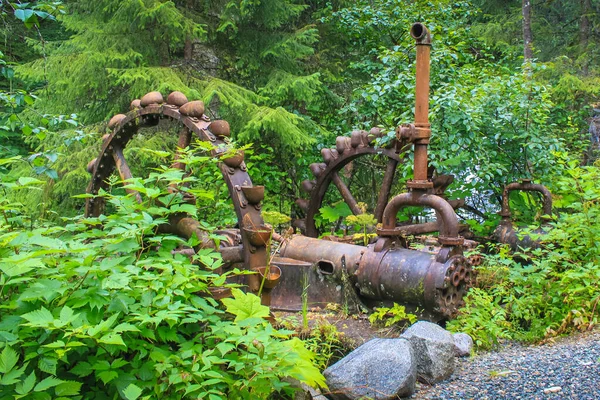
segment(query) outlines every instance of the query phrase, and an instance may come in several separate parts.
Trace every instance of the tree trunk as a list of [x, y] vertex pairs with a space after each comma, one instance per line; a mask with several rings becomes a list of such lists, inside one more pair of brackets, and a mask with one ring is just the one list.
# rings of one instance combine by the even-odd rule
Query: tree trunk
[[524, 56], [524, 62], [530, 62], [533, 57], [532, 42], [531, 19], [531, 4], [530, 0], [522, 0], [522, 12], [523, 20], [522, 24], [523, 30]]
[[193, 57], [193, 45], [192, 41], [188, 35], [185, 40], [184, 49], [184, 59], [187, 61], [191, 61]]
[[589, 37], [591, 33], [590, 30], [590, 26], [589, 15], [591, 11], [591, 0], [581, 0], [581, 8], [580, 31], [580, 43], [581, 51], [583, 56], [583, 60], [582, 71], [584, 75], [588, 75], [588, 60], [587, 53], [588, 49]]

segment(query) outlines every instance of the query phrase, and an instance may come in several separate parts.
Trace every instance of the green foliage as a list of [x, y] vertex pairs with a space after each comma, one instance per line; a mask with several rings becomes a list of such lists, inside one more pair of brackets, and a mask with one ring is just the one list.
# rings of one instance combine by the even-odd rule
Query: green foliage
[[288, 216], [283, 214], [276, 211], [263, 211], [261, 214], [263, 218], [264, 221], [268, 224], [276, 227], [289, 222], [292, 219]]
[[411, 313], [407, 313], [405, 307], [394, 303], [392, 307], [386, 307], [376, 308], [374, 312], [369, 317], [369, 322], [373, 325], [382, 325], [386, 327], [389, 327], [401, 324], [405, 326], [413, 324], [418, 320], [417, 316]]
[[461, 309], [458, 317], [454, 320], [447, 322], [447, 330], [466, 333], [472, 337], [477, 348], [482, 349], [490, 349], [497, 345], [499, 340], [504, 339], [508, 339], [512, 337], [510, 332], [511, 324], [507, 320], [506, 310], [498, 302], [493, 296], [478, 288], [473, 288], [468, 293], [465, 298], [466, 305]]
[[354, 226], [354, 230], [361, 232], [361, 238], [364, 246], [367, 246], [369, 241], [367, 230], [373, 227], [377, 224], [377, 220], [374, 215], [366, 213], [366, 204], [359, 203], [359, 208], [360, 206], [364, 213], [357, 215], [350, 215], [345, 218], [346, 224]]
[[598, 302], [600, 298], [600, 290], [595, 283], [600, 275], [600, 247], [597, 241], [600, 224], [600, 190], [597, 184], [600, 174], [598, 166], [579, 167], [575, 161], [567, 161], [563, 155], [557, 155], [559, 162], [565, 164], [565, 174], [556, 178], [554, 184], [555, 205], [563, 211], [543, 236], [528, 233], [541, 239], [544, 246], [528, 253], [518, 253], [518, 259], [505, 251], [488, 257], [485, 265], [486, 275], [501, 268], [505, 271], [485, 281], [485, 291], [475, 289], [467, 297], [467, 305], [456, 320], [449, 324], [452, 329], [465, 331], [474, 337], [480, 347], [490, 347], [496, 338], [506, 337], [536, 341], [576, 330], [587, 330], [598, 323]]
[[[118, 397], [134, 399], [142, 396], [172, 398], [267, 398], [272, 392], [292, 393], [293, 389], [282, 378], [291, 377], [313, 386], [324, 385], [323, 377], [312, 363], [314, 355], [296, 338], [289, 338], [290, 332], [275, 329], [264, 319], [269, 313], [257, 297], [232, 288], [234, 298], [223, 300], [225, 311], [210, 295], [210, 288], [223, 286], [227, 277], [214, 272], [222, 265], [219, 254], [206, 249], [196, 253], [193, 263], [188, 257], [170, 252], [176, 247], [190, 244], [175, 236], [157, 234], [158, 227], [172, 213], [196, 211], [194, 207], [188, 207], [181, 192], [167, 192], [167, 183], [191, 182], [191, 191], [196, 178], [184, 176], [182, 171], [164, 168], [143, 179], [132, 179], [127, 185], [142, 193], [143, 203], [139, 205], [131, 196], [103, 193], [115, 213], [85, 220], [71, 219], [66, 226], [42, 225], [24, 230], [7, 218], [0, 222], [0, 299], [3, 311], [0, 318], [0, 398], [30, 395], [39, 398], [75, 398]], [[5, 189], [12, 190], [41, 183], [24, 178], [14, 185], [5, 184]], [[184, 160], [190, 169], [204, 159], [191, 157]]]
[[337, 222], [342, 219], [352, 215], [352, 212], [347, 204], [343, 201], [339, 201], [329, 206], [325, 206], [319, 209], [319, 214], [315, 218], [315, 219], [319, 227], [324, 225], [322, 224], [333, 223]]
[[315, 353], [315, 364], [320, 370], [324, 370], [328, 367], [347, 355], [355, 346], [346, 338], [342, 332], [338, 331], [335, 325], [325, 322], [319, 322], [309, 332], [308, 336], [303, 340], [308, 349]]

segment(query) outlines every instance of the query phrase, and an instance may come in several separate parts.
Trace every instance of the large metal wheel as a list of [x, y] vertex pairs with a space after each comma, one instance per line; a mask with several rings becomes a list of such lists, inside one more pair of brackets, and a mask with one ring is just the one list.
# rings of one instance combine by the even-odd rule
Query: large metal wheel
[[[92, 176], [86, 192], [98, 196], [100, 189], [108, 189], [108, 179], [116, 170], [122, 181], [133, 177], [123, 151], [140, 128], [157, 125], [161, 119], [169, 119], [180, 127], [177, 148], [186, 148], [194, 137], [211, 143], [215, 146], [211, 152], [211, 156], [220, 158], [219, 167], [226, 184], [236, 213], [242, 242], [239, 248], [245, 267], [249, 269], [264, 267], [267, 261], [267, 252], [263, 243], [251, 243], [251, 230], [264, 225], [260, 209], [260, 203], [264, 195], [264, 187], [254, 187], [247, 172], [243, 153], [231, 152], [225, 140], [230, 134], [228, 122], [221, 120], [211, 121], [204, 113], [204, 104], [200, 101], [190, 101], [180, 92], [172, 92], [165, 102], [161, 92], [151, 92], [139, 99], [131, 102], [131, 112], [115, 115], [108, 124], [111, 133], [105, 135], [99, 155], [88, 164], [88, 171]], [[186, 213], [179, 213], [170, 218], [162, 229], [179, 235], [187, 239], [195, 233], [200, 234], [199, 222]], [[86, 199], [85, 216], [99, 216], [104, 211], [105, 199], [99, 196]], [[125, 189], [140, 202], [140, 194], [130, 189]], [[171, 167], [184, 169], [184, 165], [176, 160]], [[212, 245], [209, 240], [202, 241], [201, 246], [207, 247]]]
[[380, 222], [394, 184], [397, 167], [401, 160], [397, 143], [394, 139], [384, 147], [375, 147], [375, 139], [381, 137], [383, 132], [378, 128], [373, 128], [370, 132], [364, 131], [353, 131], [350, 137], [339, 136], [336, 140], [336, 147], [332, 149], [324, 148], [321, 152], [324, 163], [311, 163], [310, 168], [316, 180], [307, 180], [302, 183], [302, 189], [309, 195], [309, 199], [297, 199], [296, 204], [306, 213], [303, 219], [295, 221], [295, 225], [306, 235], [312, 237], [318, 237], [321, 232], [317, 226], [315, 219], [326, 198], [330, 187], [338, 193], [333, 196], [339, 196], [348, 206], [354, 215], [362, 213], [359, 203], [362, 199], [352, 192], [351, 183], [355, 186], [361, 186], [361, 182], [351, 182], [356, 177], [362, 165], [353, 165], [353, 171], [348, 175], [344, 170], [353, 163], [360, 164], [360, 160], [368, 160], [362, 167], [368, 166], [371, 170], [369, 176], [373, 184], [368, 185], [373, 187], [369, 200], [365, 201], [371, 208], [367, 210], [374, 214], [376, 219]]
[[[304, 218], [294, 221], [295, 226], [308, 236], [317, 237], [323, 233], [317, 226], [316, 219], [325, 200], [340, 198], [346, 203], [353, 214], [357, 215], [363, 212], [359, 206], [359, 201], [368, 204], [367, 212], [373, 214], [378, 223], [382, 222], [383, 212], [392, 194], [403, 191], [405, 187], [399, 187], [396, 174], [403, 155], [411, 144], [399, 143], [395, 138], [384, 147], [375, 146], [375, 140], [383, 135], [379, 128], [372, 128], [369, 132], [357, 130], [352, 132], [351, 137], [337, 136], [335, 148], [323, 148], [321, 152], [324, 162], [311, 164], [310, 168], [315, 179], [302, 182], [302, 189], [309, 195], [308, 199], [299, 199], [295, 202], [305, 214]], [[433, 182], [431, 193], [444, 197], [445, 189], [453, 182], [453, 175], [444, 175], [432, 176], [434, 171], [428, 172]], [[430, 222], [424, 224], [412, 225], [407, 230], [410, 235], [437, 231], [437, 222]], [[451, 204], [455, 209], [465, 204], [463, 200], [452, 200]], [[361, 173], [367, 176], [368, 183], [355, 178]], [[346, 172], [347, 166], [353, 166], [349, 177]], [[361, 198], [365, 192], [369, 195], [369, 199]], [[364, 169], [370, 170], [366, 175]]]

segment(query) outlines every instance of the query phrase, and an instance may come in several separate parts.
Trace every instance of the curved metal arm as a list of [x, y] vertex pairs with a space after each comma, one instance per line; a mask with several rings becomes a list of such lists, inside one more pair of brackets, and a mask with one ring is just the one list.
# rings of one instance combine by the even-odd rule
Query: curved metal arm
[[527, 180], [524, 180], [520, 183], [515, 182], [505, 186], [502, 197], [502, 206], [500, 214], [504, 220], [510, 220], [511, 214], [509, 200], [509, 195], [511, 191], [519, 190], [522, 191], [532, 191], [541, 193], [543, 197], [542, 204], [543, 215], [552, 215], [552, 200], [551, 193], [544, 185], [538, 184], [534, 184]]
[[451, 205], [444, 199], [438, 196], [417, 191], [396, 195], [388, 204], [385, 209], [383, 215], [383, 227], [376, 232], [381, 236], [400, 236], [403, 232], [401, 227], [396, 227], [398, 210], [407, 206], [415, 206], [428, 207], [435, 210], [440, 223], [440, 235], [438, 239], [441, 245], [462, 245], [465, 239], [459, 236], [459, 226], [457, 217]]

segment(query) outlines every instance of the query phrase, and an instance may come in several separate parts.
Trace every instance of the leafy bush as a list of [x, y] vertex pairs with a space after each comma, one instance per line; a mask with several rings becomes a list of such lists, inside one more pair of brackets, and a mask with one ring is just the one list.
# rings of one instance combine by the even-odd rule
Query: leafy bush
[[488, 256], [485, 267], [488, 272], [493, 268], [503, 268], [504, 272], [497, 275], [495, 282], [486, 281], [486, 289], [473, 289], [466, 298], [467, 304], [457, 319], [449, 323], [450, 329], [464, 331], [472, 335], [479, 347], [486, 348], [492, 346], [498, 338], [507, 337], [524, 340], [535, 341], [573, 331], [591, 329], [598, 321], [600, 290], [597, 284], [600, 274], [600, 245], [596, 239], [600, 234], [600, 187], [596, 184], [600, 178], [599, 166], [578, 167], [576, 162], [569, 162], [559, 153], [556, 158], [564, 164], [566, 173], [553, 181], [554, 204], [562, 212], [545, 235], [539, 236], [544, 247], [525, 253], [518, 253], [518, 260], [507, 252]]
[[407, 324], [405, 323], [413, 324], [418, 320], [417, 316], [411, 313], [407, 313], [405, 307], [394, 303], [392, 307], [388, 307], [376, 308], [374, 312], [369, 316], [370, 323], [374, 325], [379, 324], [389, 327], [400, 323]]
[[510, 324], [506, 319], [506, 310], [496, 302], [493, 296], [481, 289], [477, 288], [472, 288], [465, 297], [466, 306], [461, 309], [460, 314], [457, 319], [448, 322], [447, 328], [451, 331], [467, 333], [472, 337], [477, 348], [488, 349], [498, 344], [498, 340], [510, 338]]
[[28, 397], [41, 399], [62, 398], [158, 398], [267, 398], [272, 392], [291, 393], [294, 389], [282, 378], [291, 377], [313, 386], [324, 385], [324, 379], [312, 362], [314, 356], [299, 339], [289, 337], [290, 332], [275, 329], [266, 321], [269, 311], [256, 296], [232, 288], [233, 298], [224, 300], [225, 309], [209, 295], [211, 288], [223, 286], [227, 277], [216, 272], [221, 265], [219, 254], [209, 250], [200, 250], [192, 259], [172, 252], [179, 245], [194, 245], [174, 236], [157, 234], [158, 228], [169, 214], [184, 211], [195, 212], [195, 207], [185, 204], [181, 193], [167, 193], [165, 183], [185, 179], [182, 171], [165, 169], [129, 183], [143, 194], [144, 202], [140, 205], [130, 196], [103, 194], [116, 212], [112, 215], [70, 221], [64, 226], [47, 225], [25, 230], [4, 219], [0, 226], [0, 399]]

